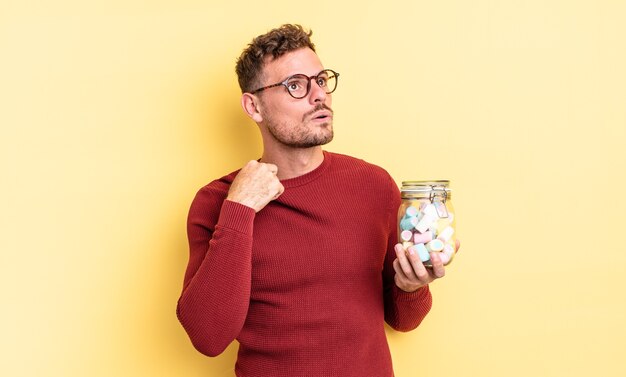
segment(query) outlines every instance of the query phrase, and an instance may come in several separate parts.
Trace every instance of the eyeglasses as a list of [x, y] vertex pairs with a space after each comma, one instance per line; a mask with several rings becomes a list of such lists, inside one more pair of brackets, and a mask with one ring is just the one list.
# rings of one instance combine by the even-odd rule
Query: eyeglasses
[[316, 84], [320, 86], [328, 95], [336, 90], [339, 73], [329, 69], [326, 69], [313, 76], [307, 76], [303, 74], [296, 74], [289, 77], [282, 82], [260, 88], [250, 92], [252, 95], [267, 89], [280, 86], [284, 86], [289, 94], [294, 98], [299, 99], [306, 97], [310, 91], [311, 87], [311, 80], [315, 79]]

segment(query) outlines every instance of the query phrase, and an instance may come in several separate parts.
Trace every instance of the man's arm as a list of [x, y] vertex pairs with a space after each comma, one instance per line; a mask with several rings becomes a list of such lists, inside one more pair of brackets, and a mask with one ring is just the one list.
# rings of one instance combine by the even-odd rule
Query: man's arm
[[205, 188], [198, 193], [191, 206], [188, 219], [188, 234], [190, 250], [190, 257], [185, 277], [183, 291], [177, 305], [177, 316], [197, 350], [209, 356], [217, 356], [239, 335], [246, 318], [250, 297], [254, 215], [282, 193], [283, 188], [276, 176], [276, 166], [250, 161], [237, 175], [226, 194], [222, 191]]
[[[395, 249], [396, 241], [394, 238], [390, 243], [387, 254], [385, 258], [385, 263], [383, 272], [385, 317], [386, 322], [393, 328], [398, 331], [410, 331], [418, 327], [419, 325], [429, 312], [432, 305], [432, 297], [427, 283], [419, 286], [414, 291], [406, 291], [400, 288], [399, 283], [402, 287], [404, 278], [400, 276], [396, 270], [398, 263], [398, 256]], [[401, 249], [403, 245], [399, 245]]]
[[248, 207], [226, 200], [221, 207], [217, 223], [213, 226], [203, 223], [212, 209], [205, 206], [207, 200], [201, 197], [201, 191], [194, 201], [190, 210], [188, 228], [190, 255], [185, 278], [183, 291], [178, 301], [177, 316], [197, 350], [209, 356], [215, 356], [221, 353], [238, 335], [244, 323], [248, 308], [250, 293], [252, 234], [254, 211]]
[[[389, 236], [383, 271], [383, 282], [385, 313], [385, 320], [394, 329], [400, 331], [410, 331], [417, 327], [429, 312], [432, 304], [432, 298], [428, 285], [435, 278], [422, 264], [418, 256], [406, 256], [402, 245], [398, 244], [398, 236], [397, 211], [400, 204], [400, 193], [393, 179], [389, 176], [389, 190], [390, 206], [388, 216], [388, 232]], [[433, 256], [433, 262], [436, 266], [436, 271], [440, 272], [439, 267], [436, 261], [440, 261], [437, 256]], [[417, 262], [415, 270], [411, 264], [409, 258], [415, 257]]]

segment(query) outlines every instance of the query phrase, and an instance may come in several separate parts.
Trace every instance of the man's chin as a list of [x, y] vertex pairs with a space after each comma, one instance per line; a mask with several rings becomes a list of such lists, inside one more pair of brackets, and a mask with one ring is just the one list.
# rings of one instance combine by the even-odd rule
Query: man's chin
[[331, 142], [332, 141], [334, 136], [332, 132], [330, 134], [323, 137], [314, 138], [314, 139], [301, 142], [302, 143], [292, 144], [292, 146], [299, 148], [310, 148], [325, 145]]
[[334, 133], [331, 127], [328, 134], [324, 135], [324, 137], [318, 139], [317, 141], [318, 141], [317, 145], [325, 145], [329, 143], [333, 140], [334, 136]]

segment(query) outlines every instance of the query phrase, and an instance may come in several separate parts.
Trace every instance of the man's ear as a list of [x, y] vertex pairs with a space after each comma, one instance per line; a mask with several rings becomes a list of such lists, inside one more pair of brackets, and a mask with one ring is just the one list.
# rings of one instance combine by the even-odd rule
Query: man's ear
[[246, 113], [251, 119], [257, 123], [261, 123], [263, 120], [263, 118], [260, 111], [261, 107], [260, 103], [257, 97], [249, 93], [243, 93], [241, 99], [241, 103], [242, 107]]

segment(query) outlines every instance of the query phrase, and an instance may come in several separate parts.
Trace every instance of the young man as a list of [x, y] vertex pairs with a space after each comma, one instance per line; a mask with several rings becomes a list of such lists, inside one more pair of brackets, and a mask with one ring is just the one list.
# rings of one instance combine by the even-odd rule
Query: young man
[[275, 377], [335, 376], [339, 377], [394, 376], [384, 326], [385, 321], [396, 330], [407, 331], [415, 329], [430, 310], [431, 300], [428, 284], [445, 274], [444, 268], [437, 254], [430, 255], [434, 267], [426, 269], [412, 249], [407, 253], [397, 242], [397, 211], [400, 201], [399, 189], [385, 170], [358, 159], [321, 150], [333, 137], [332, 95], [340, 74], [323, 66], [307, 33], [298, 25], [284, 25], [254, 39], [236, 63], [242, 93], [241, 103], [244, 110], [259, 127], [264, 147], [260, 160], [248, 162], [243, 168], [208, 184], [199, 191], [192, 204], [188, 219], [190, 257], [177, 310], [178, 317], [195, 347], [208, 356], [218, 355], [236, 338], [240, 344], [235, 372], [240, 377], [270, 376]]

